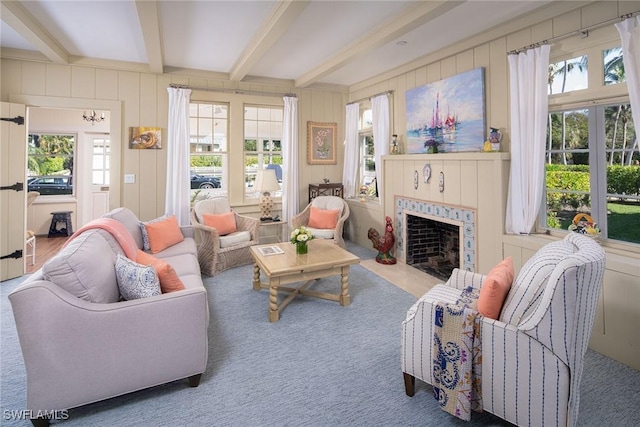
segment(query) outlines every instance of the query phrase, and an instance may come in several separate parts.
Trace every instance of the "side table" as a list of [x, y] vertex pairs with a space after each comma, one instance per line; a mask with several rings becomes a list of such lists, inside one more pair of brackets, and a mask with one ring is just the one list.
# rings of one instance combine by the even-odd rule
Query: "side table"
[[[284, 232], [286, 227], [287, 221], [281, 220], [276, 221], [260, 221], [260, 234], [259, 238], [260, 244], [267, 243], [281, 243], [282, 241]], [[269, 242], [263, 240], [265, 239], [274, 240]], [[263, 234], [262, 230], [266, 230]], [[275, 228], [275, 232], [273, 231]]]
[[343, 198], [343, 183], [321, 183], [319, 184], [309, 184], [309, 203], [315, 198], [319, 196], [335, 196]]

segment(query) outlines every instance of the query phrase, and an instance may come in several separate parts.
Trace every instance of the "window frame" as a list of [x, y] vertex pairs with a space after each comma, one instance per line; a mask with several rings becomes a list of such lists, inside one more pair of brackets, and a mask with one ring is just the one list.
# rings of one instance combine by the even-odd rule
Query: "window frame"
[[[604, 50], [620, 47], [620, 39], [612, 26], [600, 32], [600, 36], [589, 46], [579, 46], [579, 41], [571, 40], [562, 49], [551, 53], [550, 64], [582, 55], [588, 55], [588, 88], [549, 95], [549, 113], [572, 110], [585, 109], [589, 111], [589, 145], [589, 162], [591, 211], [602, 230], [602, 237], [606, 246], [640, 253], [640, 244], [614, 239], [607, 237], [608, 227], [607, 204], [607, 161], [606, 156], [607, 148], [605, 143], [598, 143], [606, 140], [605, 134], [604, 111], [606, 107], [629, 103], [628, 90], [626, 81], [615, 84], [604, 84]], [[569, 231], [547, 227], [547, 188], [545, 180], [539, 218], [535, 231], [561, 237], [566, 235]], [[545, 157], [544, 168], [547, 163], [548, 145], [545, 140]], [[636, 138], [640, 138], [638, 134], [638, 125], [634, 123], [636, 130]]]
[[[29, 174], [29, 159], [33, 157], [51, 157], [47, 154], [34, 154], [30, 153], [31, 147], [31, 139], [33, 135], [44, 136], [65, 136], [73, 138], [73, 153], [70, 155], [58, 156], [65, 158], [70, 158], [72, 167], [69, 175], [63, 175], [70, 177], [72, 192], [71, 194], [42, 194], [38, 196], [47, 199], [57, 198], [72, 199], [76, 197], [77, 191], [76, 180], [77, 150], [78, 138], [79, 136], [77, 131], [30, 131], [27, 136], [28, 140], [27, 145], [27, 181], [32, 177]], [[45, 176], [57, 175], [54, 173], [47, 173], [38, 175], [32, 178], [37, 178]], [[29, 183], [27, 183], [27, 191]]]

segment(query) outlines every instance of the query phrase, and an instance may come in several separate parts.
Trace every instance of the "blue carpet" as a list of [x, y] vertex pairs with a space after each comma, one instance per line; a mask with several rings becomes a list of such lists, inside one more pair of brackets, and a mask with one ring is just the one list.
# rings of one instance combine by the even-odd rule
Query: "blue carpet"
[[[60, 426], [280, 426], [500, 426], [509, 424], [488, 413], [473, 414], [471, 423], [458, 420], [438, 409], [428, 386], [418, 381], [415, 397], [405, 396], [400, 363], [400, 325], [415, 298], [360, 266], [352, 267], [350, 277], [351, 306], [343, 307], [335, 302], [299, 296], [282, 311], [280, 321], [268, 323], [268, 294], [266, 290], [253, 291], [251, 286], [252, 266], [243, 266], [206, 279], [211, 314], [209, 364], [199, 387], [190, 389], [185, 381], [178, 381], [70, 410], [68, 420], [56, 422]], [[583, 383], [579, 425], [600, 426], [604, 424], [620, 426], [640, 424], [637, 405], [640, 394], [640, 373], [589, 350]], [[2, 425], [27, 426], [28, 421], [7, 420], [6, 411], [23, 409], [25, 405], [25, 372], [7, 294], [23, 279], [2, 282], [1, 321], [1, 393]], [[313, 289], [336, 291], [339, 287], [339, 277], [318, 280]], [[363, 259], [375, 257], [373, 251], [350, 244], [348, 249]]]

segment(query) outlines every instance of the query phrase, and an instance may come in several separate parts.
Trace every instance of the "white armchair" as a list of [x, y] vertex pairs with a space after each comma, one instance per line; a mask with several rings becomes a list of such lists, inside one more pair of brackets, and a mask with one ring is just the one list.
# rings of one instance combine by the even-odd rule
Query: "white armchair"
[[232, 213], [235, 220], [236, 231], [226, 234], [211, 226], [205, 224], [205, 215], [210, 214], [214, 215], [227, 214], [232, 212], [227, 199], [223, 198], [214, 198], [199, 201], [194, 206], [191, 212], [191, 222], [199, 237], [198, 248], [198, 259], [202, 272], [207, 275], [212, 276], [235, 266], [247, 264], [252, 262], [249, 250], [250, 246], [258, 244], [259, 240], [259, 219]]
[[[303, 211], [291, 219], [291, 227], [294, 229], [304, 225], [311, 231], [315, 238], [331, 239], [342, 248], [345, 248], [343, 233], [344, 223], [350, 215], [349, 205], [342, 198], [335, 196], [318, 196], [311, 201]], [[329, 228], [317, 228], [310, 226], [311, 212], [312, 207], [322, 210], [337, 210], [339, 211], [335, 227]]]
[[[481, 317], [481, 348], [482, 352], [481, 375], [483, 409], [517, 425], [548, 426], [552, 425], [573, 426], [577, 422], [581, 379], [584, 359], [593, 324], [605, 268], [605, 255], [603, 249], [590, 238], [571, 232], [565, 239], [545, 245], [527, 261], [515, 279], [503, 305], [499, 320]], [[485, 276], [456, 269], [446, 284], [437, 285], [418, 300], [410, 309], [402, 326], [401, 362], [407, 396], [414, 396], [415, 377], [433, 386], [433, 321], [436, 302], [455, 303], [465, 287], [481, 288]]]

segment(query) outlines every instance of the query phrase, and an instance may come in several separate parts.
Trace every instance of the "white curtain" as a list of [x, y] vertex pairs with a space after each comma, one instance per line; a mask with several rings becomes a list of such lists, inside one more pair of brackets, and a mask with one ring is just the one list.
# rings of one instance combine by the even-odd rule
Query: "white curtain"
[[511, 139], [511, 164], [506, 216], [506, 232], [512, 234], [529, 234], [535, 225], [542, 200], [544, 181], [544, 160], [548, 104], [547, 88], [550, 45], [545, 45], [516, 55], [508, 55], [510, 71], [510, 117]]
[[355, 197], [357, 194], [358, 174], [359, 151], [358, 131], [359, 115], [359, 103], [355, 103], [347, 104], [346, 111], [344, 153], [343, 176], [344, 198]]
[[[636, 130], [640, 128], [640, 15], [634, 18], [630, 18], [615, 25], [620, 35], [623, 55], [623, 60], [633, 119]], [[640, 138], [640, 132], [636, 131], [636, 139], [632, 149], [637, 148]], [[628, 154], [628, 164], [631, 164], [632, 154]]]
[[168, 119], [167, 152], [167, 172], [165, 210], [165, 215], [175, 215], [180, 226], [188, 226], [190, 222], [190, 189], [189, 128], [189, 106], [191, 89], [168, 87], [169, 96]]
[[390, 131], [389, 102], [387, 94], [375, 96], [371, 99], [372, 109], [373, 128], [374, 148], [374, 154], [376, 178], [379, 199], [379, 203], [382, 204], [383, 189], [381, 156], [389, 153]]
[[297, 103], [298, 99], [295, 97], [283, 96], [284, 104], [283, 133], [282, 150], [284, 159], [283, 170], [282, 214], [282, 219], [288, 221], [299, 212], [299, 185], [298, 166], [299, 162], [298, 155], [298, 120]]

